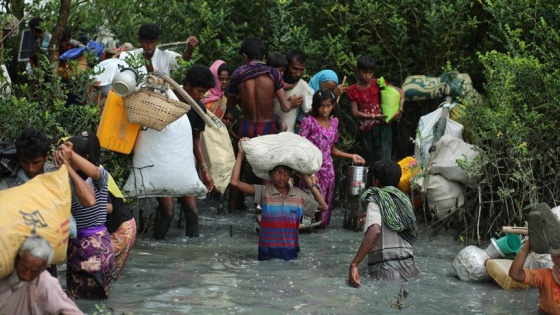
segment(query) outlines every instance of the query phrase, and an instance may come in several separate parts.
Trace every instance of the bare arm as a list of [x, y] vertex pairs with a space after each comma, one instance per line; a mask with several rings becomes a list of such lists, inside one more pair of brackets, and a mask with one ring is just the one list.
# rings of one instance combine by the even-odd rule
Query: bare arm
[[399, 109], [395, 115], [394, 117], [395, 119], [399, 119], [401, 118], [403, 113], [404, 113], [404, 109], [405, 95], [404, 91], [400, 88], [390, 85], [389, 86], [399, 91], [400, 96], [400, 100]]
[[328, 210], [328, 206], [325, 201], [320, 191], [317, 186], [313, 184], [313, 180], [310, 175], [303, 175], [302, 173], [302, 178], [310, 189], [310, 191], [315, 199], [319, 204], [318, 209], [322, 211], [326, 211]]
[[353, 163], [358, 164], [363, 164], [365, 163], [365, 159], [363, 159], [360, 155], [356, 154], [352, 154], [341, 151], [335, 147], [333, 146], [331, 150], [331, 155], [337, 157], [343, 158], [352, 159]]
[[231, 177], [230, 182], [231, 185], [237, 188], [244, 193], [250, 195], [255, 195], [255, 186], [241, 181], [240, 178], [241, 168], [245, 155], [241, 143], [243, 141], [247, 141], [249, 138], [243, 138], [239, 140], [238, 148], [239, 146], [239, 151], [233, 168]]
[[351, 106], [352, 115], [356, 118], [371, 119], [375, 119], [382, 120], [387, 116], [383, 115], [378, 115], [371, 113], [365, 113], [358, 110], [357, 103], [356, 101], [352, 101], [350, 102]]
[[[55, 164], [60, 165], [64, 164], [67, 167], [70, 178], [74, 184], [74, 188], [80, 204], [85, 207], [90, 207], [94, 206], [96, 202], [95, 197], [95, 193], [92, 187], [89, 185], [80, 177], [72, 166], [74, 164], [76, 168], [80, 169], [78, 164], [82, 163], [84, 159], [88, 164], [92, 164], [77, 154], [73, 154], [72, 149], [73, 145], [70, 141], [60, 145], [56, 150], [54, 156]], [[100, 177], [99, 171], [96, 167], [98, 174], [98, 180]]]
[[195, 36], [191, 36], [187, 39], [186, 44], [187, 42], [187, 48], [183, 54], [182, 56], [183, 60], [188, 61], [192, 56], [192, 54], [195, 48], [199, 43], [199, 41]]
[[358, 266], [375, 245], [377, 242], [381, 233], [381, 227], [377, 224], [372, 224], [367, 230], [356, 254], [355, 257], [350, 265], [349, 272], [349, 284], [354, 287], [360, 287], [361, 285], [359, 278]]
[[526, 259], [530, 251], [530, 243], [528, 240], [521, 249], [519, 253], [518, 253], [513, 261], [509, 270], [509, 276], [513, 279], [519, 282], [525, 282], [525, 272], [523, 268]]
[[209, 193], [214, 187], [214, 182], [210, 175], [207, 165], [205, 163], [200, 136], [201, 136], [201, 132], [197, 130], [193, 130], [193, 152], [198, 165], [200, 170], [201, 178]]
[[284, 89], [282, 88], [275, 91], [275, 94], [280, 104], [281, 110], [284, 112], [289, 112], [292, 108], [296, 108], [300, 106], [301, 104], [293, 106], [286, 98]]
[[233, 94], [229, 94], [227, 98], [226, 107], [226, 112], [232, 112], [237, 103], [237, 95]]

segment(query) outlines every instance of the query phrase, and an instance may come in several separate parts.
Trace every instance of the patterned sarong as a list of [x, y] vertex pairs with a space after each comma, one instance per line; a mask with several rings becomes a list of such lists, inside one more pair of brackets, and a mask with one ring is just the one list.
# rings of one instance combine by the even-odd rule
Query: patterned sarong
[[114, 262], [114, 251], [110, 235], [104, 226], [78, 230], [78, 237], [74, 239], [70, 239], [68, 246], [67, 269], [67, 292], [69, 297], [73, 299], [81, 298], [86, 299], [105, 299], [109, 296], [111, 280], [111, 273]]
[[115, 232], [111, 234], [111, 239], [114, 249], [115, 256], [112, 274], [113, 281], [120, 278], [125, 265], [129, 257], [130, 251], [133, 246], [135, 240], [137, 228], [136, 227], [136, 223], [134, 218], [130, 219], [130, 220], [123, 222]]

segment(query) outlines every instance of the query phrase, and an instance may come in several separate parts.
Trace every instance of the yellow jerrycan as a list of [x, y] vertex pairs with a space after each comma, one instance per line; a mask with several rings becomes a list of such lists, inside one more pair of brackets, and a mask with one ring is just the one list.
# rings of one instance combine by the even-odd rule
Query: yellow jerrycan
[[130, 154], [133, 148], [141, 126], [138, 124], [130, 123], [127, 118], [126, 111], [121, 97], [111, 90], [108, 95], [105, 104], [98, 128], [97, 133], [101, 147], [117, 152], [125, 154]]

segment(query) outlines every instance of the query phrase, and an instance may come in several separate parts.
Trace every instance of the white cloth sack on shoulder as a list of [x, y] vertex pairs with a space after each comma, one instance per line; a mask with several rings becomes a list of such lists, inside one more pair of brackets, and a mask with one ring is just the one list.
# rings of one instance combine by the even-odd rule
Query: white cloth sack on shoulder
[[123, 189], [124, 197], [154, 197], [196, 195], [206, 192], [206, 188], [199, 179], [195, 164], [191, 126], [187, 116], [183, 116], [160, 131], [149, 129], [140, 131], [134, 148], [133, 169]]
[[478, 178], [474, 176], [467, 176], [466, 172], [458, 165], [457, 160], [465, 160], [468, 162], [472, 162], [479, 154], [475, 147], [458, 138], [447, 135], [443, 135], [436, 144], [435, 157], [430, 166], [431, 174], [439, 174], [451, 181], [456, 181], [469, 186], [474, 186], [478, 183]]
[[204, 157], [209, 170], [210, 175], [214, 182], [214, 189], [223, 194], [229, 184], [235, 159], [233, 148], [227, 128], [212, 112], [208, 111], [207, 114], [212, 120], [216, 124], [216, 128], [207, 126], [201, 134], [202, 148], [204, 153]]
[[[433, 142], [433, 130], [438, 121], [443, 111], [442, 106], [434, 111], [425, 115], [420, 118], [418, 125], [416, 137], [414, 142], [415, 146], [414, 156], [417, 161], [421, 162], [421, 165], [426, 165], [430, 156], [429, 150]], [[445, 127], [444, 135], [449, 135], [457, 138], [462, 139], [463, 125], [447, 117], [446, 129]]]
[[268, 172], [278, 165], [285, 165], [303, 174], [314, 174], [321, 168], [322, 162], [322, 153], [312, 142], [296, 134], [288, 132], [283, 132], [278, 134], [261, 136], [253, 138], [248, 141], [241, 141], [242, 147], [245, 152], [248, 163], [251, 165], [256, 176], [263, 179], [270, 180]]

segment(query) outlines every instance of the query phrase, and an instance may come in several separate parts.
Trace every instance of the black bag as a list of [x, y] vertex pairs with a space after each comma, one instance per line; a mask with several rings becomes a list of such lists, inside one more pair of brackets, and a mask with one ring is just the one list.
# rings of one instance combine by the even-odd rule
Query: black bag
[[8, 147], [5, 143], [0, 141], [0, 179], [6, 177], [12, 176], [16, 174], [18, 162], [17, 154], [15, 148]]

